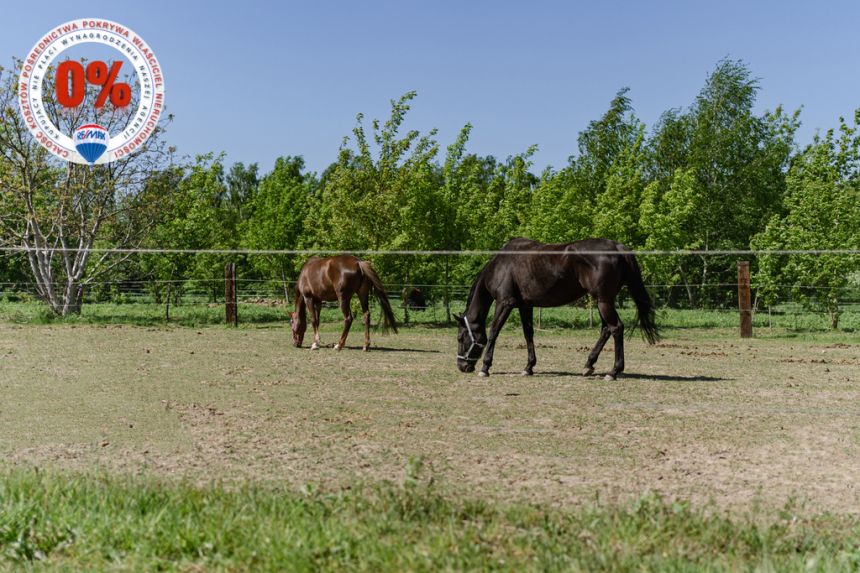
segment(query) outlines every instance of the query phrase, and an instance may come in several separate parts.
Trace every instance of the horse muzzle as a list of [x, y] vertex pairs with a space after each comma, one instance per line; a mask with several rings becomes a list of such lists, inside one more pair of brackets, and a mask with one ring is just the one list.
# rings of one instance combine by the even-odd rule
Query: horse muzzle
[[475, 369], [475, 362], [467, 362], [458, 360], [457, 366], [459, 370], [463, 373], [472, 373]]

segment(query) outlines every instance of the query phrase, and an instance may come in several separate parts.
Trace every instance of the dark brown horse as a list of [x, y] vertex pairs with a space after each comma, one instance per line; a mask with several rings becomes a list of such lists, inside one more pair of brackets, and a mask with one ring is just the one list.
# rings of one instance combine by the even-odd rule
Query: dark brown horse
[[[478, 375], [489, 376], [496, 340], [512, 309], [518, 307], [528, 350], [528, 361], [522, 375], [532, 375], [536, 360], [533, 339], [533, 308], [558, 306], [570, 303], [589, 293], [596, 299], [602, 323], [601, 333], [587, 360], [583, 375], [593, 374], [595, 363], [610, 335], [614, 337], [615, 364], [605, 378], [613, 381], [624, 369], [623, 332], [624, 326], [616, 311], [614, 301], [622, 286], [627, 285], [637, 308], [638, 322], [647, 341], [652, 344], [659, 339], [654, 307], [643, 283], [640, 269], [635, 258], [624, 245], [608, 239], [588, 239], [566, 244], [545, 244], [524, 238], [514, 238], [501, 248], [506, 254], [496, 254], [482, 270], [472, 287], [464, 315], [457, 317], [459, 325], [457, 366], [463, 372], [471, 372], [484, 352], [483, 366]], [[496, 305], [488, 337], [485, 324], [493, 299]], [[528, 251], [536, 254], [512, 254], [518, 251]], [[589, 254], [589, 252], [606, 252], [611, 254]]]
[[339, 341], [334, 347], [337, 351], [344, 347], [353, 319], [351, 308], [351, 299], [354, 294], [358, 295], [362, 311], [365, 330], [364, 351], [370, 350], [370, 319], [368, 301], [371, 290], [375, 293], [383, 312], [383, 332], [390, 328], [397, 332], [396, 321], [381, 281], [369, 262], [361, 260], [351, 255], [341, 255], [323, 259], [312, 256], [302, 267], [295, 291], [295, 310], [291, 315], [291, 325], [295, 347], [300, 347], [307, 327], [306, 309], [310, 309], [314, 334], [314, 338], [311, 348], [316, 350], [320, 345], [319, 325], [322, 301], [338, 301], [344, 317], [344, 327]]

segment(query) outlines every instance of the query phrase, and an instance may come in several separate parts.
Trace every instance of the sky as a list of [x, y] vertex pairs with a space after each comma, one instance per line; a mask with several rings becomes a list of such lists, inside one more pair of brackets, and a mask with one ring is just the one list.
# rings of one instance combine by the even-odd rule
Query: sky
[[425, 133], [435, 127], [443, 149], [452, 142], [465, 122], [474, 125], [467, 151], [504, 158], [537, 145], [533, 169], [562, 168], [577, 148], [576, 135], [604, 113], [617, 90], [627, 86], [637, 115], [651, 128], [667, 108], [688, 108], [721, 58], [742, 59], [760, 81], [758, 112], [782, 105], [790, 111], [802, 107], [799, 144], [810, 142], [815, 133], [836, 126], [840, 116], [851, 117], [860, 103], [860, 35], [860, 2], [735, 1], [493, 2], [480, 0], [424, 1], [206, 2], [181, 0], [96, 3], [44, 0], [6, 11], [0, 27], [0, 65], [8, 67], [14, 57], [23, 57], [42, 35], [59, 24], [82, 16], [109, 19], [135, 30], [153, 48], [164, 71], [167, 109], [175, 116], [167, 140], [186, 156], [224, 151], [227, 162], [258, 163], [262, 172], [270, 171], [277, 156], [303, 155], [309, 170], [320, 172], [336, 159], [343, 137], [350, 134], [359, 111], [367, 118], [387, 118], [391, 100], [413, 89], [418, 92], [404, 127]]

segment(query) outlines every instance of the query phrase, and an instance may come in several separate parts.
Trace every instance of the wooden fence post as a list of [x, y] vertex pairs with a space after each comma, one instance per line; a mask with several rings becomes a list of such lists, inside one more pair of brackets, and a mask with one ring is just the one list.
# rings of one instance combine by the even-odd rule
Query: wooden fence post
[[749, 261], [738, 261], [738, 299], [740, 315], [740, 334], [742, 338], [748, 338], [752, 337], [752, 318], [751, 307], [750, 280]]
[[[451, 322], [450, 301], [449, 282], [449, 271], [450, 255], [445, 255], [445, 280], [444, 301], [446, 312], [446, 324], [450, 324]], [[435, 311], [435, 304], [434, 306], [434, 313]]]
[[407, 325], [409, 324], [408, 293], [411, 290], [409, 286], [410, 280], [409, 270], [407, 268], [406, 275], [406, 284], [401, 292], [401, 296], [404, 314], [404, 324]]
[[234, 326], [238, 326], [237, 296], [236, 285], [236, 274], [235, 263], [227, 263], [225, 266], [225, 297], [226, 319], [226, 323]]

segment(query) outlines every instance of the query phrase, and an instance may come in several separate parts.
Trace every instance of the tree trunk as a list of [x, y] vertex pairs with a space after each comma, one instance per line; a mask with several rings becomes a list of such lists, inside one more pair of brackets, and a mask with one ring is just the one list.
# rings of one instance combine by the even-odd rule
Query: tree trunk
[[686, 290], [687, 291], [688, 301], [691, 308], [695, 307], [695, 296], [691, 287], [691, 286], [687, 280], [684, 271], [679, 264], [678, 270]]
[[77, 284], [72, 287], [72, 291], [65, 304], [63, 316], [73, 315], [79, 315], [82, 309], [84, 288], [83, 285]]
[[401, 297], [402, 299], [402, 303], [404, 311], [404, 324], [408, 325], [409, 323], [408, 300], [403, 294], [405, 294], [409, 288], [409, 271], [407, 267], [406, 278], [406, 286], [404, 290]]

